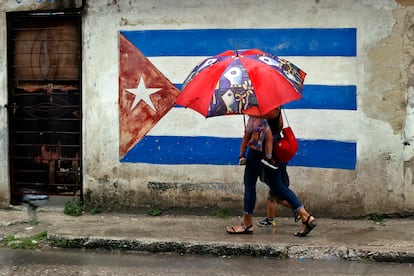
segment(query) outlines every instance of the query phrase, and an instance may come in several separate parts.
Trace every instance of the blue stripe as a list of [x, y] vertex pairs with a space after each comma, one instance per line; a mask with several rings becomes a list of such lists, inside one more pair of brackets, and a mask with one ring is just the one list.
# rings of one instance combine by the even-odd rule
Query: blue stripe
[[[120, 162], [135, 162], [170, 165], [185, 164], [235, 165], [237, 165], [241, 138], [198, 137], [168, 136], [145, 136]], [[304, 140], [298, 139], [299, 149], [296, 155], [288, 164], [292, 166], [300, 166], [354, 170], [356, 165], [356, 142], [344, 142], [329, 140]]]
[[[285, 108], [290, 109], [319, 109], [342, 110], [357, 110], [357, 90], [355, 85], [342, 86], [338, 85], [337, 86], [327, 85], [304, 85], [302, 93], [302, 99], [284, 105]], [[181, 90], [182, 84], [175, 84], [178, 90]]]
[[122, 34], [130, 41], [147, 57], [164, 56], [211, 56], [230, 49], [240, 49], [257, 48], [269, 53], [280, 56], [356, 56], [356, 28], [290, 28], [288, 29], [200, 29], [178, 30], [145, 30], [121, 31]]
[[329, 140], [302, 140], [298, 139], [299, 149], [296, 155], [289, 163], [289, 165], [296, 166], [343, 169], [354, 170], [356, 166], [356, 148], [357, 144], [354, 142], [348, 142]]
[[291, 109], [321, 109], [344, 110], [357, 110], [357, 90], [355, 85], [342, 86], [338, 85], [337, 86], [325, 85], [304, 85], [302, 93], [302, 99], [288, 103], [284, 107]]

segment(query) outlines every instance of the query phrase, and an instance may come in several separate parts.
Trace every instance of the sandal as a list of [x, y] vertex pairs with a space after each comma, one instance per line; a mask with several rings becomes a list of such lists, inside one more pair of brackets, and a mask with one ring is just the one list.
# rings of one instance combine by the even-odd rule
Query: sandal
[[297, 211], [293, 211], [294, 221], [296, 222], [300, 220], [300, 217]]
[[[305, 225], [305, 228], [303, 232], [297, 232], [293, 235], [300, 237], [304, 237], [308, 235], [317, 225], [316, 220], [312, 215], [309, 215], [306, 221], [301, 223]], [[309, 221], [312, 216], [314, 219], [313, 221], [309, 222]]]
[[246, 226], [244, 224], [240, 224], [241, 228], [241, 232], [240, 230], [238, 230], [239, 225], [232, 227], [227, 227], [226, 232], [229, 234], [252, 234], [253, 232], [253, 227], [252, 225]]

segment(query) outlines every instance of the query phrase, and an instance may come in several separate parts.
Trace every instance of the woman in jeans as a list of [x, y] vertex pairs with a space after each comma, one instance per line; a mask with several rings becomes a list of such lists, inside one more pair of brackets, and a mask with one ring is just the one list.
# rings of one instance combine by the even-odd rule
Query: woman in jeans
[[[295, 236], [303, 237], [309, 234], [317, 224], [314, 216], [310, 215], [303, 206], [293, 191], [283, 183], [282, 177], [285, 171], [286, 167], [282, 165], [279, 169], [275, 170], [263, 166], [262, 161], [262, 147], [264, 138], [267, 131], [271, 131], [266, 119], [267, 118], [271, 119], [281, 115], [279, 107], [269, 113], [259, 122], [257, 117], [250, 117], [246, 129], [241, 146], [241, 155], [244, 155], [243, 150], [248, 147], [246, 159], [246, 165], [244, 175], [244, 200], [243, 219], [241, 224], [231, 227], [227, 227], [226, 231], [230, 234], [253, 234], [253, 220], [252, 216], [254, 211], [256, 200], [256, 186], [257, 180], [263, 169], [265, 169], [267, 181], [267, 184], [272, 191], [280, 197], [286, 200], [297, 213], [302, 221], [302, 226], [299, 232], [295, 232]], [[261, 140], [251, 142], [252, 137]], [[251, 125], [255, 125], [252, 129]], [[254, 121], [254, 124], [250, 121]]]

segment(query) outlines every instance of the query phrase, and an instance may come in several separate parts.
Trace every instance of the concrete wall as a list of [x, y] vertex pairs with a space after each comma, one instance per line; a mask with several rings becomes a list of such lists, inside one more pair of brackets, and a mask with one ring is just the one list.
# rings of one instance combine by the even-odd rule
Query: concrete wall
[[[356, 146], [354, 167], [334, 166], [343, 156], [334, 156], [329, 166], [318, 163], [294, 162], [289, 168], [291, 186], [307, 208], [317, 215], [346, 217], [380, 213], [412, 214], [414, 210], [413, 156], [414, 152], [414, 72], [413, 67], [414, 7], [411, 1], [370, 0], [340, 1], [274, 1], [229, 0], [225, 1], [178, 0], [166, 1], [123, 1], [86, 1], [83, 28], [83, 160], [85, 201], [89, 204], [100, 205], [110, 209], [144, 207], [149, 206], [161, 208], [178, 207], [186, 209], [216, 207], [241, 211], [243, 194], [243, 167], [237, 166], [238, 147], [234, 148], [234, 164], [183, 164], [178, 161], [173, 164], [157, 161], [146, 162], [125, 160], [120, 156], [119, 105], [119, 87], [120, 69], [119, 42], [120, 32], [158, 30], [219, 29], [349, 28], [356, 29], [356, 56], [309, 56], [294, 55], [286, 57], [308, 73], [304, 84], [356, 86], [356, 109], [292, 108], [286, 110], [289, 121], [300, 141], [307, 145], [314, 141], [345, 142]], [[243, 117], [204, 119], [195, 111], [172, 107], [146, 135], [150, 137], [177, 136], [218, 136], [228, 138], [242, 137]], [[148, 57], [152, 64], [174, 84], [181, 83], [192, 68], [202, 57]], [[7, 102], [6, 47], [6, 29], [0, 27], [0, 156], [7, 156], [7, 115], [4, 106]], [[58, 5], [44, 1], [9, 1], [0, 3], [0, 26], [6, 26], [5, 12], [32, 9], [44, 9], [46, 5]], [[8, 203], [8, 159], [0, 158], [0, 201], [5, 207]], [[266, 186], [258, 182], [258, 210], [262, 212], [267, 190]], [[314, 156], [306, 156], [307, 160], [329, 157], [322, 143]], [[136, 145], [146, 142], [141, 139]]]

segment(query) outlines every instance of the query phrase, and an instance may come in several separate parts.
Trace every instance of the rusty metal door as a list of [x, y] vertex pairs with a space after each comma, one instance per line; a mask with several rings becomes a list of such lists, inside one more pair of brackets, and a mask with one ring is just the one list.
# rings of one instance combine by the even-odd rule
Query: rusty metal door
[[69, 195], [82, 194], [82, 164], [81, 159], [82, 153], [81, 98], [81, 14], [77, 12], [59, 12], [39, 13], [7, 13], [8, 47], [8, 98], [10, 181], [11, 198], [12, 204], [19, 204], [18, 199], [22, 193], [39, 193], [51, 195]]

